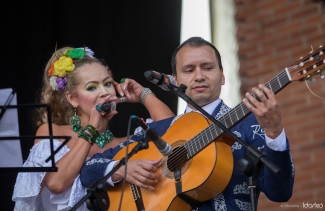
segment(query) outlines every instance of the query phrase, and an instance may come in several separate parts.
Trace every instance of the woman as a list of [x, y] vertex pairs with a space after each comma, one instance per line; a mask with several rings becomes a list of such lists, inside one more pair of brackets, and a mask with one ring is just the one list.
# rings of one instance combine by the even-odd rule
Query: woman
[[[71, 209], [87, 192], [80, 182], [79, 175], [80, 170], [87, 158], [94, 154], [115, 146], [126, 139], [122, 138], [116, 139], [107, 128], [108, 120], [115, 115], [118, 111], [103, 112], [101, 105], [105, 103], [142, 102], [149, 112], [154, 122], [174, 115], [169, 108], [154, 96], [149, 90], [144, 88], [132, 79], [127, 79], [120, 84], [116, 83], [111, 76], [111, 72], [105, 64], [93, 56], [93, 52], [88, 48], [78, 48], [64, 47], [56, 51], [46, 65], [43, 80], [43, 85], [40, 102], [50, 104], [52, 112], [52, 127], [54, 136], [71, 136], [70, 140], [55, 156], [57, 172], [18, 173], [13, 195], [13, 199], [16, 203], [15, 210], [62, 210]], [[50, 154], [50, 143], [48, 139], [41, 140], [37, 139], [23, 167], [46, 167], [52, 164], [44, 161]], [[39, 109], [36, 123], [39, 127], [35, 136], [48, 136], [48, 118], [45, 109]], [[138, 171], [145, 171], [158, 162], [141, 161], [135, 162], [129, 162], [129, 166]], [[64, 140], [54, 140], [54, 148], [58, 147]], [[122, 179], [120, 175], [112, 175], [113, 181]], [[87, 210], [85, 203], [77, 210]], [[122, 98], [116, 97], [116, 90]]]

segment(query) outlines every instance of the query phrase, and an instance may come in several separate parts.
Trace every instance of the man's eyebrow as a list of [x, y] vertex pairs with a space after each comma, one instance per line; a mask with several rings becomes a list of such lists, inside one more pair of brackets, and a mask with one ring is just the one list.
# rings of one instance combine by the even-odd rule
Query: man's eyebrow
[[180, 68], [184, 69], [195, 66], [195, 64], [187, 64], [185, 65], [184, 65]]
[[[190, 68], [194, 66], [196, 66], [196, 64], [185, 64], [187, 65], [183, 65], [181, 68], [183, 69]], [[214, 63], [212, 62], [203, 62], [205, 63], [201, 63], [200, 66], [210, 65], [214, 65]]]
[[201, 66], [204, 65], [213, 65], [215, 63], [211, 62], [205, 62], [201, 64]]

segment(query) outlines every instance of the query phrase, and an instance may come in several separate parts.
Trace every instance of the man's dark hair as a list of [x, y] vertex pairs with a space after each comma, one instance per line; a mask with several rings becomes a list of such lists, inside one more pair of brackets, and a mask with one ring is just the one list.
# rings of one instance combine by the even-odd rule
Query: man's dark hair
[[176, 56], [178, 52], [182, 47], [186, 46], [193, 47], [209, 46], [215, 51], [216, 59], [217, 57], [219, 67], [222, 72], [223, 70], [222, 65], [221, 58], [220, 54], [214, 45], [200, 37], [191, 37], [185, 41], [180, 45], [177, 47], [172, 56], [171, 64], [172, 68], [172, 74], [175, 74], [176, 76]]

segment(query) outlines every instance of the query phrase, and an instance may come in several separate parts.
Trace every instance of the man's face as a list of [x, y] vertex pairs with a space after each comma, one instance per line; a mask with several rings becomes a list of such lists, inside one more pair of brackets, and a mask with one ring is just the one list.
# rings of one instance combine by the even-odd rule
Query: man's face
[[183, 46], [178, 52], [176, 56], [176, 70], [178, 76], [174, 75], [177, 85], [183, 84], [187, 86], [186, 95], [190, 97], [195, 103], [202, 107], [218, 99], [221, 91], [221, 85], [224, 85], [225, 81], [223, 72], [219, 68], [217, 59], [214, 51], [211, 47], [206, 45], [207, 46], [195, 47]]

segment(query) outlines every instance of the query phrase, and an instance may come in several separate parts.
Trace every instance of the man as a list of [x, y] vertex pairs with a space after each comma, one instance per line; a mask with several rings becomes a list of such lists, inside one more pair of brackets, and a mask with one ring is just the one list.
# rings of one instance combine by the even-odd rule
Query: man
[[[245, 120], [232, 129], [241, 139], [265, 151], [268, 158], [278, 165], [284, 161], [287, 165], [281, 165], [283, 172], [282, 176], [277, 176], [266, 167], [262, 171], [265, 175], [260, 174], [258, 182], [257, 192], [258, 196], [261, 189], [271, 201], [286, 201], [290, 199], [293, 186], [293, 165], [290, 158], [289, 148], [289, 144], [285, 136], [282, 124], [280, 109], [277, 103], [273, 92], [262, 85], [251, 90], [260, 98], [261, 102], [257, 101], [251, 94], [246, 93], [246, 98], [243, 102], [254, 114], [261, 128], [260, 129], [253, 115], [248, 116]], [[230, 110], [219, 97], [221, 91], [221, 87], [225, 82], [225, 77], [223, 71], [220, 54], [214, 46], [201, 38], [197, 37], [192, 37], [179, 46], [174, 53], [172, 59], [172, 65], [173, 75], [178, 85], [183, 84], [187, 86], [186, 93], [193, 101], [204, 109], [211, 115], [217, 118], [224, 113]], [[246, 179], [235, 168], [230, 182], [224, 191], [210, 202], [203, 203], [199, 210], [239, 210], [245, 210], [250, 207], [249, 192], [246, 185]], [[236, 143], [232, 147], [235, 163], [244, 156], [245, 150], [240, 144]], [[191, 105], [187, 105], [186, 113], [194, 109]], [[283, 157], [276, 161], [275, 157]], [[254, 133], [263, 135], [262, 136], [254, 135]], [[264, 131], [265, 133], [265, 142], [264, 139]], [[266, 93], [267, 97], [262, 93]]]
[[[282, 169], [282, 175], [275, 175], [268, 167], [263, 166], [258, 177], [256, 191], [257, 198], [262, 190], [270, 200], [277, 202], [284, 202], [289, 200], [292, 194], [294, 178], [294, 170], [289, 148], [289, 143], [287, 139], [282, 125], [280, 109], [275, 98], [274, 93], [263, 85], [259, 85], [259, 88], [253, 88], [252, 90], [260, 100], [255, 99], [251, 94], [247, 93], [243, 102], [248, 109], [253, 113], [240, 122], [232, 128], [232, 132], [245, 142], [265, 152], [268, 159]], [[172, 57], [172, 68], [173, 74], [178, 86], [182, 84], [187, 86], [185, 94], [191, 98], [194, 102], [214, 117], [218, 119], [230, 110], [219, 97], [221, 91], [221, 87], [225, 82], [225, 77], [222, 66], [220, 54], [212, 44], [199, 37], [192, 37], [181, 44], [175, 51]], [[234, 168], [230, 181], [224, 190], [219, 195], [212, 199], [201, 203], [197, 207], [193, 207], [193, 210], [251, 210], [251, 205], [249, 191], [247, 184], [246, 177], [239, 172]], [[236, 142], [232, 146], [232, 150], [235, 164], [245, 156], [246, 150], [242, 145]], [[91, 171], [99, 168], [92, 165], [87, 165], [82, 169], [81, 176], [82, 183], [88, 185], [95, 180], [87, 178], [86, 172], [95, 175]], [[164, 121], [160, 124], [152, 124], [152, 128], [156, 129], [162, 135], [171, 123], [173, 118]], [[191, 105], [187, 105], [185, 113], [196, 111]], [[98, 175], [104, 175], [102, 172]]]

